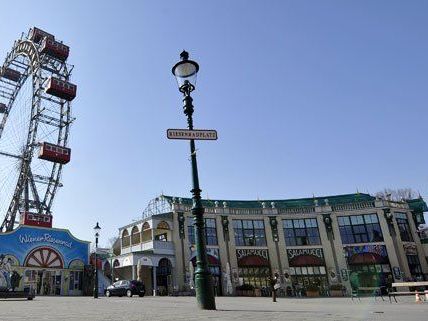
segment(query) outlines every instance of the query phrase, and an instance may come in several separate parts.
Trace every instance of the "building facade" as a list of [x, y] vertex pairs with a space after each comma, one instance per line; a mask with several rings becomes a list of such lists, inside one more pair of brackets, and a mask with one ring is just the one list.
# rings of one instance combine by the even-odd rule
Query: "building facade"
[[[369, 288], [385, 284], [388, 278], [397, 281], [428, 278], [427, 249], [417, 232], [417, 226], [424, 223], [423, 213], [428, 210], [425, 202], [421, 199], [400, 202], [378, 199], [369, 194], [352, 194], [313, 198], [260, 201], [203, 200], [205, 223], [205, 237], [209, 267], [213, 276], [216, 295], [234, 295], [247, 294], [250, 289], [254, 295], [269, 295], [268, 277], [276, 273], [280, 274], [282, 295], [304, 294], [314, 290], [321, 295], [328, 295], [331, 289], [344, 286], [350, 291], [351, 287]], [[119, 228], [120, 254], [111, 260], [114, 277], [130, 279], [142, 278], [148, 290], [157, 294], [186, 293], [192, 291], [195, 263], [195, 236], [191, 211], [192, 199], [166, 196], [162, 195], [151, 202], [143, 214], [143, 219]]]

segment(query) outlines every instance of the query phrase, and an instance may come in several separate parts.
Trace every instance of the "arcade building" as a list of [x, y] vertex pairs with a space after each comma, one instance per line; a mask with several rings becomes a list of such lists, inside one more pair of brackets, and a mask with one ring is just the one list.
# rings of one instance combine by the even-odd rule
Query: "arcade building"
[[[209, 265], [213, 278], [216, 295], [269, 295], [268, 277], [275, 273], [280, 274], [281, 284], [280, 295], [330, 295], [335, 290], [345, 288], [350, 291], [352, 287], [368, 288], [384, 285], [389, 277], [396, 282], [407, 280], [428, 280], [428, 242], [417, 231], [417, 226], [425, 223], [423, 213], [428, 211], [427, 205], [422, 198], [399, 202], [377, 198], [368, 194], [357, 193], [342, 195], [298, 199], [258, 201], [202, 200], [205, 211], [205, 236]], [[143, 279], [148, 293], [152, 291], [154, 295], [191, 294], [194, 285], [195, 253], [195, 236], [191, 211], [192, 199], [161, 195], [149, 203], [140, 220], [119, 228], [119, 241], [117, 255], [111, 259], [112, 272], [114, 279]]]
[[37, 295], [83, 295], [84, 269], [88, 264], [89, 258], [89, 242], [77, 239], [66, 229], [52, 228], [52, 215], [23, 212], [20, 217], [20, 225], [10, 232], [0, 233], [0, 288], [7, 288], [11, 282], [6, 275], [14, 275], [16, 290], [31, 289]]

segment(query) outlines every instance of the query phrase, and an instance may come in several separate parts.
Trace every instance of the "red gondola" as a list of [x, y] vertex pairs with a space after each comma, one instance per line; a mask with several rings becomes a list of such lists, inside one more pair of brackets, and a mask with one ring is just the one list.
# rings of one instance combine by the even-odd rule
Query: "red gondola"
[[43, 53], [47, 54], [62, 61], [64, 61], [68, 58], [69, 54], [69, 48], [68, 46], [47, 37], [45, 37], [42, 42], [40, 49], [40, 52]]
[[21, 74], [19, 71], [9, 68], [6, 68], [6, 67], [2, 69], [1, 73], [1, 77], [3, 77], [7, 79], [12, 81], [17, 82], [20, 80]]
[[36, 27], [33, 27], [30, 31], [29, 35], [29, 39], [33, 41], [34, 42], [38, 43], [46, 37], [51, 39], [54, 40], [54, 35], [48, 33]]
[[46, 89], [45, 88], [46, 93], [53, 95], [57, 97], [62, 98], [69, 101], [73, 100], [76, 96], [77, 86], [71, 83], [58, 79], [59, 78], [50, 77], [47, 84]]
[[50, 143], [44, 142], [43, 144], [42, 142], [40, 149], [39, 158], [42, 159], [53, 162], [58, 163], [65, 164], [69, 162], [70, 160], [71, 153], [71, 149], [69, 148], [56, 145]]
[[7, 107], [4, 103], [0, 103], [0, 114], [5, 113], [6, 113], [7, 109]]
[[37, 226], [52, 228], [52, 215], [47, 214], [43, 214], [27, 212], [21, 212], [20, 215], [20, 224], [24, 225]]

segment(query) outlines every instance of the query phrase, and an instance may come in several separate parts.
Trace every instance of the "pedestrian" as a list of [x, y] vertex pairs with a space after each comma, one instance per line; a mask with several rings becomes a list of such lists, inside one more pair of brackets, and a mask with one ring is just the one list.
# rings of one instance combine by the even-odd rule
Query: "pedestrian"
[[272, 294], [272, 298], [273, 302], [277, 302], [276, 297], [277, 299], [277, 291], [280, 287], [279, 281], [279, 277], [278, 273], [275, 273], [273, 277], [269, 277], [269, 283], [271, 288]]

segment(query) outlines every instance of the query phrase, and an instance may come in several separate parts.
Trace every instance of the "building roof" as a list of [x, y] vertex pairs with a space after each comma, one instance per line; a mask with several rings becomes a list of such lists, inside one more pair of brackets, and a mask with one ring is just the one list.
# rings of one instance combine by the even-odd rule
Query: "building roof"
[[421, 198], [416, 198], [418, 199], [406, 200], [411, 210], [417, 212], [427, 212], [428, 210], [428, 208], [426, 202]]
[[[227, 207], [232, 208], [262, 208], [262, 202], [266, 203], [266, 207], [270, 207], [272, 202], [274, 202], [276, 208], [293, 208], [314, 206], [316, 201], [317, 201], [319, 205], [325, 205], [327, 199], [328, 205], [333, 205], [344, 204], [367, 201], [374, 201], [376, 197], [363, 193], [357, 193], [353, 194], [348, 194], [328, 196], [295, 199], [275, 200], [219, 200], [201, 199], [203, 207], [215, 207], [215, 202], [218, 201], [218, 206], [223, 207], [223, 202], [227, 202]], [[190, 198], [184, 198], [162, 195], [161, 197], [165, 198], [171, 205], [175, 199], [177, 203], [181, 198], [181, 203], [185, 205], [192, 205], [193, 200]]]

